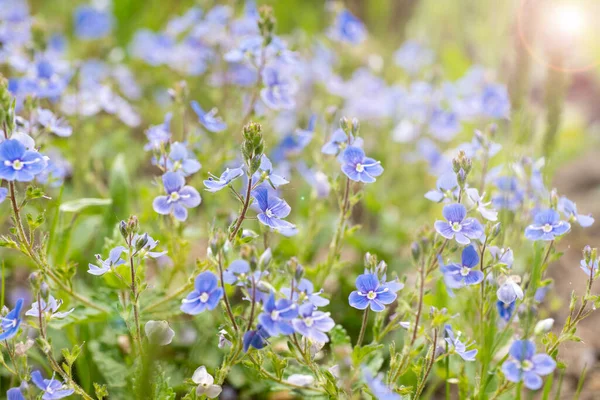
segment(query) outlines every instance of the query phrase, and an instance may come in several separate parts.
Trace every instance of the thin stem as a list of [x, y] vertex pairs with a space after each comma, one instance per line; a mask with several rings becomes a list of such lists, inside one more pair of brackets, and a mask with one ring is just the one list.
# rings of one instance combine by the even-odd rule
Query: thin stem
[[262, 77], [262, 73], [264, 68], [266, 64], [266, 47], [263, 41], [263, 45], [261, 51], [261, 59], [257, 74], [257, 81], [252, 93], [251, 98], [249, 105], [248, 111], [242, 119], [242, 123], [240, 129], [240, 132], [248, 122], [254, 111], [255, 106], [258, 100], [261, 87], [263, 82]]
[[363, 316], [361, 328], [359, 336], [355, 347], [360, 347], [364, 338], [365, 331], [368, 324], [369, 308], [366, 308], [364, 313]]
[[[450, 400], [450, 393], [451, 391], [449, 379], [450, 377], [450, 357], [447, 356], [445, 360], [445, 398], [446, 400]], [[448, 354], [449, 348], [448, 350], [449, 345], [446, 341], [445, 350], [445, 354]]]
[[241, 213], [239, 217], [233, 230], [229, 236], [229, 241], [230, 239], [231, 243], [236, 236], [243, 222], [249, 206], [252, 187], [252, 176], [249, 176], [249, 179], [246, 192], [246, 197], [245, 197]]
[[264, 369], [260, 363], [250, 354], [248, 356], [253, 363], [258, 367], [262, 375], [268, 379], [278, 383], [289, 387], [294, 389], [303, 390], [313, 391], [323, 393], [322, 389], [303, 386], [297, 385], [287, 381], [280, 379], [268, 371]]
[[162, 298], [161, 300], [157, 301], [142, 309], [142, 312], [148, 312], [155, 309], [177, 297], [184, 293], [193, 287], [193, 282], [188, 282], [176, 291], [169, 295]]
[[137, 290], [136, 273], [134, 262], [133, 244], [133, 237], [130, 233], [129, 240], [129, 255], [131, 275], [131, 279], [132, 307], [134, 315], [135, 331], [135, 339], [138, 349], [138, 351], [141, 355], [142, 349], [142, 340], [140, 323], [138, 299], [139, 295]]
[[236, 332], [238, 331], [238, 327], [235, 320], [230, 304], [226, 290], [223, 276], [222, 257], [222, 253], [220, 250], [217, 256], [217, 264], [220, 276], [220, 281], [223, 292], [224, 303], [226, 308], [227, 313], [229, 317]]
[[433, 365], [435, 361], [435, 349], [437, 341], [438, 333], [437, 327], [434, 331], [434, 336], [431, 348], [431, 357], [428, 362], [426, 371], [415, 393], [414, 399], [419, 399], [422, 392], [425, 386], [428, 377], [431, 371]]
[[421, 257], [421, 264], [419, 268], [420, 275], [419, 282], [419, 297], [416, 316], [415, 323], [411, 340], [409, 346], [412, 347], [416, 340], [418, 331], [418, 328], [422, 311], [423, 301], [424, 297], [425, 275], [425, 270], [423, 262], [423, 257]]
[[248, 332], [251, 328], [253, 323], [255, 310], [256, 298], [256, 284], [255, 279], [253, 274], [252, 276], [252, 280], [251, 278], [252, 286], [251, 308], [250, 315], [248, 320], [248, 324], [246, 330]]

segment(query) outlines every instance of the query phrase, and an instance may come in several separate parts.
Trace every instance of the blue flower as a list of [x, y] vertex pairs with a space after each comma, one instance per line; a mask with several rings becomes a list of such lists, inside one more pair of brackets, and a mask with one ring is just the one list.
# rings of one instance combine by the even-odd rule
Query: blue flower
[[162, 177], [163, 183], [167, 196], [159, 196], [154, 199], [153, 204], [153, 209], [158, 213], [164, 215], [173, 214], [175, 218], [181, 221], [185, 221], [188, 215], [187, 208], [193, 208], [198, 206], [201, 202], [201, 198], [196, 189], [190, 186], [185, 186], [185, 179], [181, 174], [174, 172], [167, 172]]
[[478, 351], [477, 349], [467, 350], [469, 346], [460, 341], [460, 331], [456, 336], [454, 333], [451, 326], [447, 323], [445, 326], [445, 332], [446, 336], [445, 341], [450, 345], [452, 350], [458, 354], [463, 360], [468, 361], [474, 361]]
[[14, 387], [16, 388], [12, 388], [7, 391], [7, 400], [25, 400], [25, 398], [22, 393], [20, 387]]
[[380, 162], [368, 157], [366, 157], [364, 152], [360, 147], [348, 146], [342, 154], [342, 170], [347, 177], [352, 180], [358, 182], [371, 183], [377, 180], [374, 178], [382, 174], [384, 170]]
[[500, 300], [499, 299], [496, 303], [497, 308], [499, 316], [503, 321], [508, 322], [511, 318], [516, 308], [516, 301], [507, 304]]
[[434, 61], [435, 56], [432, 50], [423, 46], [419, 42], [412, 40], [407, 40], [394, 54], [394, 62], [410, 74], [416, 74], [425, 67], [431, 65]]
[[547, 375], [553, 372], [556, 366], [556, 362], [549, 355], [542, 353], [535, 354], [536, 348], [534, 342], [527, 340], [515, 340], [511, 346], [509, 352], [511, 358], [503, 363], [502, 370], [507, 380], [514, 382], [518, 382], [523, 381], [525, 386], [532, 390], [540, 389], [543, 383], [541, 376]]
[[335, 326], [335, 322], [330, 317], [330, 313], [316, 311], [316, 307], [311, 303], [306, 303], [298, 308], [298, 317], [292, 320], [292, 324], [295, 331], [305, 337], [319, 343], [325, 343], [329, 341], [328, 336], [323, 332], [328, 332]]
[[359, 137], [355, 139], [351, 134], [349, 139], [347, 134], [340, 128], [334, 131], [329, 141], [322, 146], [321, 152], [325, 154], [332, 155], [337, 155], [340, 151], [346, 147], [346, 145], [351, 145], [357, 147], [362, 147], [363, 143], [363, 139]]
[[20, 141], [13, 139], [9, 139], [0, 143], [0, 179], [4, 179], [8, 181], [14, 181], [27, 182], [33, 180], [35, 176], [43, 171], [47, 165], [47, 161], [44, 156], [37, 152], [28, 150]]
[[499, 193], [492, 198], [492, 203], [496, 209], [507, 209], [513, 211], [517, 209], [522, 203], [524, 195], [523, 191], [519, 188], [517, 180], [515, 177], [507, 176], [496, 178], [495, 184], [499, 191]]
[[508, 248], [500, 248], [497, 246], [488, 246], [488, 251], [492, 258], [495, 263], [500, 264], [504, 264], [508, 269], [512, 268], [514, 261], [514, 255], [512, 249]]
[[149, 257], [153, 258], [157, 258], [167, 254], [167, 251], [157, 252], [153, 251], [159, 243], [159, 241], [154, 239], [146, 233], [142, 235], [138, 234], [135, 234], [132, 240], [132, 243], [137, 243], [139, 239], [145, 237], [147, 243], [143, 247], [136, 252], [137, 256], [144, 258]]
[[0, 340], [6, 340], [11, 338], [16, 335], [19, 329], [22, 319], [20, 315], [24, 300], [21, 298], [17, 300], [14, 308], [8, 312], [6, 316], [1, 318], [0, 325], [2, 329], [2, 333], [0, 333]]
[[[72, 308], [68, 311], [58, 312], [58, 310], [62, 304], [61, 300], [58, 301], [50, 294], [48, 300], [41, 299], [41, 310], [43, 314], [48, 314], [50, 319], [61, 319], [65, 318], [75, 310]], [[40, 307], [37, 301], [31, 305], [31, 309], [26, 312], [25, 315], [39, 318], [40, 314]]]
[[448, 141], [451, 139], [460, 131], [461, 127], [460, 121], [456, 113], [439, 109], [435, 109], [432, 114], [429, 123], [429, 129], [434, 136], [439, 139], [444, 141]]
[[146, 135], [149, 141], [144, 147], [145, 151], [153, 150], [160, 151], [169, 141], [171, 137], [170, 127], [170, 123], [172, 118], [172, 113], [166, 113], [164, 121], [162, 124], [152, 126], [146, 131]]
[[542, 240], [549, 241], [554, 240], [557, 236], [561, 236], [569, 231], [571, 226], [568, 222], [562, 221], [560, 220], [560, 216], [558, 212], [552, 209], [546, 209], [548, 210], [539, 211], [534, 218], [534, 223], [528, 226], [525, 230], [525, 237], [530, 240], [536, 241], [537, 240]]
[[194, 285], [195, 289], [184, 299], [182, 301], [181, 311], [187, 314], [196, 315], [206, 310], [212, 310], [216, 308], [224, 293], [222, 288], [218, 286], [218, 281], [216, 276], [211, 272], [207, 271], [200, 274], [196, 277]]
[[250, 266], [248, 262], [244, 260], [240, 259], [232, 262], [229, 266], [223, 273], [223, 281], [230, 285], [245, 286], [248, 282], [250, 274]]
[[8, 189], [6, 188], [0, 187], [0, 203], [2, 203], [6, 198], [8, 194]]
[[31, 378], [33, 382], [38, 388], [44, 392], [41, 400], [55, 400], [63, 398], [69, 396], [74, 393], [74, 390], [68, 388], [62, 383], [54, 378], [50, 379], [44, 379], [40, 371], [36, 370], [31, 373]]
[[483, 272], [478, 270], [473, 269], [478, 266], [480, 257], [478, 253], [472, 245], [464, 248], [462, 252], [462, 260], [460, 265], [456, 263], [446, 265], [441, 267], [441, 271], [444, 275], [446, 283], [451, 289], [455, 289], [470, 285], [475, 285], [480, 283], [484, 278]]
[[75, 31], [76, 35], [81, 39], [98, 39], [107, 36], [111, 31], [113, 22], [112, 17], [108, 12], [89, 6], [84, 5], [77, 8], [74, 13]]
[[333, 40], [350, 43], [351, 44], [359, 44], [365, 40], [367, 33], [363, 23], [349, 11], [345, 9], [339, 13], [333, 25], [329, 31], [329, 37]]
[[36, 180], [40, 183], [52, 187], [59, 187], [63, 185], [66, 178], [71, 175], [72, 167], [70, 163], [55, 149], [49, 149], [47, 154], [48, 154], [47, 166], [43, 171], [36, 176]]
[[355, 283], [358, 290], [353, 291], [349, 296], [349, 305], [357, 309], [363, 310], [370, 306], [371, 311], [380, 312], [385, 309], [385, 305], [389, 305], [396, 300], [397, 296], [393, 289], [397, 287], [390, 288], [386, 283], [380, 284], [379, 280], [376, 274], [366, 273], [358, 276]]
[[61, 137], [68, 137], [72, 135], [72, 129], [69, 125], [67, 121], [62, 118], [58, 118], [52, 111], [45, 109], [38, 108], [36, 112], [36, 116], [38, 124], [45, 128], [48, 131], [57, 135]]
[[307, 302], [311, 303], [314, 307], [320, 307], [325, 306], [329, 304], [329, 300], [320, 296], [324, 291], [322, 289], [314, 293], [314, 286], [312, 282], [307, 279], [303, 278], [298, 284], [295, 280], [294, 293], [292, 297], [291, 288], [284, 287], [280, 290], [283, 295], [287, 298], [296, 302], [300, 304]]
[[500, 286], [497, 292], [497, 296], [499, 300], [506, 304], [510, 304], [514, 302], [518, 299], [523, 299], [524, 294], [519, 284], [520, 282], [520, 276], [510, 276], [506, 277], [502, 276], [497, 280]]
[[259, 208], [261, 212], [257, 215], [258, 220], [263, 224], [279, 231], [283, 231], [291, 229], [295, 227], [293, 224], [282, 219], [289, 215], [291, 208], [284, 200], [274, 196], [270, 196], [267, 189], [264, 187], [259, 187], [252, 192], [252, 196], [256, 199]]
[[276, 336], [280, 334], [287, 335], [294, 333], [294, 329], [291, 323], [292, 319], [298, 315], [298, 305], [287, 299], [279, 299], [276, 303], [274, 293], [272, 292], [264, 304], [263, 311], [258, 317], [260, 324], [270, 336]]
[[113, 267], [124, 264], [125, 262], [121, 257], [123, 252], [127, 251], [124, 246], [119, 246], [114, 248], [109, 252], [109, 256], [106, 260], [102, 260], [101, 255], [97, 254], [95, 256], [98, 261], [100, 266], [95, 265], [90, 263], [88, 273], [93, 275], [100, 276], [110, 271]]
[[212, 192], [216, 192], [222, 189], [231, 183], [231, 182], [244, 174], [243, 167], [240, 167], [231, 169], [227, 168], [218, 178], [213, 175], [203, 182], [207, 191]]
[[259, 350], [263, 348], [268, 344], [267, 340], [270, 336], [268, 332], [260, 325], [258, 325], [256, 330], [251, 330], [246, 332], [243, 336], [243, 349], [246, 353], [250, 347], [255, 348]]
[[481, 96], [481, 112], [486, 116], [493, 118], [507, 118], [510, 111], [510, 101], [506, 87], [504, 85], [494, 84], [489, 84], [484, 89]]
[[471, 240], [479, 239], [483, 234], [483, 228], [479, 221], [474, 218], [466, 218], [467, 210], [462, 204], [455, 203], [455, 204], [446, 205], [443, 209], [443, 215], [446, 221], [441, 221], [439, 220], [435, 222], [435, 229], [440, 235], [447, 239], [451, 239], [455, 238], [458, 243], [464, 245], [469, 244]]
[[282, 185], [289, 183], [285, 178], [277, 174], [273, 173], [273, 167], [271, 162], [267, 156], [263, 154], [260, 165], [259, 170], [255, 173], [254, 177], [254, 181], [257, 182], [262, 179], [268, 181], [272, 186], [276, 188]]
[[447, 172], [438, 178], [436, 185], [436, 190], [429, 191], [425, 194], [425, 198], [432, 201], [436, 202], [440, 202], [445, 199], [450, 200], [454, 198], [454, 193], [458, 187], [458, 183], [457, 178], [455, 173], [451, 172]]
[[289, 110], [294, 108], [295, 104], [294, 96], [297, 90], [297, 85], [290, 77], [283, 73], [283, 66], [267, 66], [262, 73], [262, 79], [265, 86], [261, 91], [261, 98], [268, 107], [275, 110]]
[[594, 218], [590, 215], [579, 214], [575, 203], [564, 196], [560, 198], [558, 204], [558, 208], [565, 216], [568, 219], [576, 221], [579, 225], [583, 227], [587, 227], [591, 226], [594, 222]]
[[[592, 277], [595, 276], [597, 269], [598, 271], [599, 261], [597, 257], [595, 260], [591, 260], [588, 262], [585, 260], [581, 260], [580, 263], [580, 268], [585, 272], [588, 277], [591, 275]], [[592, 268], [594, 272], [592, 274]]]
[[171, 145], [171, 146], [169, 155], [166, 162], [166, 170], [173, 172], [181, 171], [186, 177], [196, 172], [201, 169], [201, 164], [194, 158], [189, 156], [188, 151], [184, 143], [176, 142]]
[[192, 108], [198, 117], [200, 122], [205, 128], [211, 132], [219, 132], [225, 130], [227, 127], [226, 123], [219, 117], [216, 116], [217, 112], [217, 108], [214, 108], [208, 112], [205, 112], [201, 107], [197, 101], [193, 101], [189, 104], [191, 104]]
[[385, 385], [381, 376], [373, 376], [368, 368], [361, 368], [363, 371], [363, 376], [367, 385], [374, 396], [376, 400], [402, 400], [402, 398], [399, 394], [395, 393], [392, 389]]

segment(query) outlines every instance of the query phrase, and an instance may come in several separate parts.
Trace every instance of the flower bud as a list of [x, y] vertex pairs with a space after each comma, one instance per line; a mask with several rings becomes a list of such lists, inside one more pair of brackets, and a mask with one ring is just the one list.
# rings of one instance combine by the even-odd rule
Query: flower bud
[[267, 248], [261, 255], [259, 258], [258, 263], [260, 270], [266, 270], [269, 266], [272, 260], [272, 252], [270, 248]]
[[352, 121], [352, 134], [355, 136], [357, 136], [359, 132], [360, 128], [360, 123], [358, 119], [357, 118], [353, 118]]
[[145, 325], [144, 329], [149, 342], [149, 343], [154, 344], [161, 346], [167, 345], [171, 343], [175, 333], [170, 327], [167, 321], [157, 321], [149, 320]]
[[351, 126], [349, 121], [346, 117], [342, 117], [340, 120], [340, 126], [343, 131], [347, 134], [350, 132], [351, 132]]
[[418, 262], [419, 258], [420, 260], [421, 252], [421, 247], [419, 243], [415, 241], [411, 245], [411, 252], [413, 260], [413, 261]]
[[296, 269], [295, 273], [294, 274], [294, 279], [298, 282], [301, 280], [304, 274], [304, 270], [303, 266], [299, 264]]
[[119, 224], [119, 230], [121, 234], [124, 239], [127, 239], [128, 235], [127, 227], [127, 223], [125, 221], [121, 220]]
[[32, 292], [35, 293], [39, 292], [42, 282], [42, 278], [39, 272], [32, 272], [29, 276], [29, 281], [32, 288]]
[[135, 246], [136, 251], [140, 251], [141, 250], [147, 245], [148, 241], [148, 235], [149, 234], [145, 233], [143, 235], [138, 237], [136, 241]]
[[541, 335], [550, 332], [552, 328], [554, 323], [554, 319], [550, 318], [542, 320], [541, 320], [537, 322], [534, 329], [534, 333], [537, 335]]

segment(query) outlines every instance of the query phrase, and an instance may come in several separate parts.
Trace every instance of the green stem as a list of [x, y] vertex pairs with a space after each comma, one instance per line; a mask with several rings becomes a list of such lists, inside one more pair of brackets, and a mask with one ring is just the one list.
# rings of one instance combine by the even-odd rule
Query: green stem
[[233, 240], [236, 236], [245, 218], [250, 202], [251, 193], [252, 187], [252, 176], [249, 176], [247, 187], [246, 194], [243, 205], [242, 210], [234, 228], [229, 236], [229, 241], [233, 243]]
[[359, 336], [355, 347], [360, 347], [364, 338], [365, 331], [368, 324], [369, 308], [366, 308], [364, 313], [363, 316], [361, 328]]

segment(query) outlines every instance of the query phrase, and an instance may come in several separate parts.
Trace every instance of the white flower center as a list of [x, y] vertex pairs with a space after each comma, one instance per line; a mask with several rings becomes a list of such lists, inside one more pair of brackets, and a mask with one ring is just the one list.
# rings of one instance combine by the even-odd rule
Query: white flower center
[[209, 294], [205, 292], [201, 294], [200, 298], [199, 298], [202, 303], [206, 303], [207, 302], [209, 298]]
[[275, 321], [279, 319], [279, 311], [275, 310], [271, 312], [271, 319]]
[[543, 227], [543, 231], [546, 233], [550, 233], [552, 230], [553, 229], [551, 225], [547, 223]]
[[521, 364], [521, 369], [524, 371], [529, 371], [534, 368], [532, 367], [534, 366], [532, 362], [529, 360], [523, 360]]
[[312, 318], [308, 317], [306, 318], [304, 318], [304, 322], [307, 327], [311, 327], [313, 325], [314, 321]]
[[461, 269], [460, 273], [463, 277], [468, 275], [470, 271], [470, 268], [465, 266], [464, 265]]
[[462, 228], [462, 225], [458, 222], [453, 222], [451, 225], [451, 229], [455, 232], [460, 232]]
[[377, 294], [373, 291], [369, 291], [367, 294], [367, 298], [370, 300], [372, 300], [376, 298], [377, 296]]
[[12, 163], [12, 168], [17, 171], [22, 169], [23, 168], [25, 164], [22, 161], [17, 159], [18, 160], [15, 160], [11, 163], [10, 161], [6, 161], [9, 163], [10, 166]]
[[178, 192], [172, 192], [170, 195], [169, 201], [171, 202], [175, 202], [179, 200], [180, 198], [180, 196]]
[[273, 213], [270, 209], [267, 209], [265, 212], [266, 216], [270, 218], [273, 217], [274, 214]]
[[358, 163], [355, 168], [358, 173], [359, 171], [359, 173], [364, 171], [364, 165], [360, 163]]

